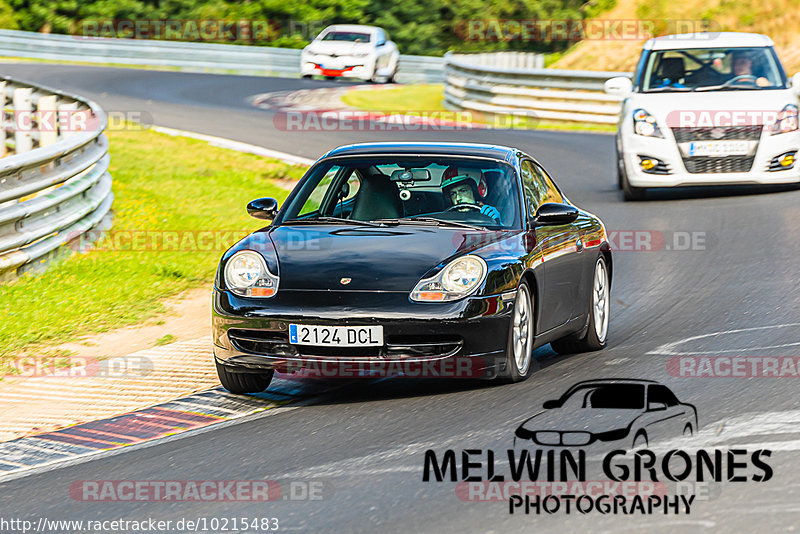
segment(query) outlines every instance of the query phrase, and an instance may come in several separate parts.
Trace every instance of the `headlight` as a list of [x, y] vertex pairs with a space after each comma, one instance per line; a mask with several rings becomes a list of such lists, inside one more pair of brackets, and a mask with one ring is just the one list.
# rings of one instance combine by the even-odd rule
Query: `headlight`
[[788, 103], [778, 115], [776, 121], [773, 126], [772, 135], [798, 130], [798, 106]]
[[634, 132], [639, 135], [651, 137], [663, 137], [654, 116], [653, 116], [643, 109], [636, 109], [633, 114], [634, 126]]
[[247, 297], [271, 297], [277, 294], [279, 278], [270, 272], [263, 257], [254, 251], [246, 250], [235, 253], [227, 262], [224, 273], [226, 287], [234, 294]]
[[430, 278], [420, 280], [411, 293], [410, 300], [424, 302], [437, 302], [458, 300], [472, 293], [485, 279], [487, 272], [486, 262], [478, 256], [466, 255], [452, 261], [436, 275]]

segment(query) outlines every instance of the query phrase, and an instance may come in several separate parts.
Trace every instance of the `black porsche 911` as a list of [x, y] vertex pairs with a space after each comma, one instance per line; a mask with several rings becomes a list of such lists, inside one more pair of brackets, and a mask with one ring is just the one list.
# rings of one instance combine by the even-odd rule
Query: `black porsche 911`
[[477, 144], [433, 143], [370, 143], [345, 146], [329, 151], [310, 168], [280, 208], [274, 198], [252, 200], [246, 208], [256, 218], [272, 220], [271, 225], [252, 233], [225, 252], [219, 264], [213, 294], [213, 336], [216, 365], [222, 385], [234, 394], [266, 390], [276, 369], [294, 371], [327, 365], [351, 364], [374, 370], [388, 364], [429, 366], [454, 361], [473, 363], [470, 375], [512, 382], [528, 379], [532, 371], [532, 350], [549, 342], [558, 353], [593, 351], [605, 347], [608, 330], [612, 256], [601, 220], [571, 204], [536, 160], [514, 148]]

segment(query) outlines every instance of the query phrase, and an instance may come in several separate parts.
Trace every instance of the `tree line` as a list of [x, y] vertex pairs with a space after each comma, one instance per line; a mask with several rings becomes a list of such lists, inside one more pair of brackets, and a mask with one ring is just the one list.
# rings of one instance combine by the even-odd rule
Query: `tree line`
[[440, 55], [449, 50], [466, 52], [473, 51], [512, 50], [544, 52], [561, 52], [575, 41], [575, 37], [565, 38], [564, 32], [550, 32], [551, 25], [566, 21], [583, 20], [611, 7], [615, 0], [500, 0], [491, 3], [481, 0], [306, 0], [299, 2], [280, 0], [247, 0], [239, 2], [219, 0], [0, 0], [0, 28], [77, 35], [221, 42], [300, 48], [306, 45], [325, 26], [336, 23], [370, 24], [383, 27], [404, 54]]

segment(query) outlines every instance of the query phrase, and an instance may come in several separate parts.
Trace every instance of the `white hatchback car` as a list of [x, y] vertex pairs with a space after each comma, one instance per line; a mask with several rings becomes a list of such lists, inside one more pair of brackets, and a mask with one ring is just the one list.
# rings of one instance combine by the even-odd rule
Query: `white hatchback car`
[[394, 81], [399, 63], [399, 52], [395, 43], [390, 40], [382, 28], [363, 25], [334, 25], [326, 28], [307, 46], [303, 49], [301, 56], [301, 76], [321, 75], [329, 78], [340, 77], [356, 78], [361, 80], [386, 83]]
[[798, 90], [800, 86], [800, 73], [788, 80], [768, 37], [756, 34], [726, 32], [673, 35], [650, 39], [645, 44], [632, 81], [624, 76], [605, 81], [605, 92], [624, 97], [616, 140], [618, 183], [627, 201], [645, 198], [646, 188], [733, 184], [780, 184], [800, 182], [800, 168], [796, 163], [800, 140], [798, 128]]

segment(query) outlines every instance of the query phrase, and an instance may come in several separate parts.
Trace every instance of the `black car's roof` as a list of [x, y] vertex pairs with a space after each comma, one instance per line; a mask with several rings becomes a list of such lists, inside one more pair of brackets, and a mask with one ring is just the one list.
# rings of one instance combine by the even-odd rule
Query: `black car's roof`
[[397, 154], [404, 155], [423, 155], [427, 154], [481, 157], [508, 162], [513, 161], [514, 154], [518, 152], [518, 149], [504, 146], [473, 143], [410, 142], [377, 142], [375, 143], [361, 143], [342, 146], [330, 150], [323, 158], [344, 156]]

